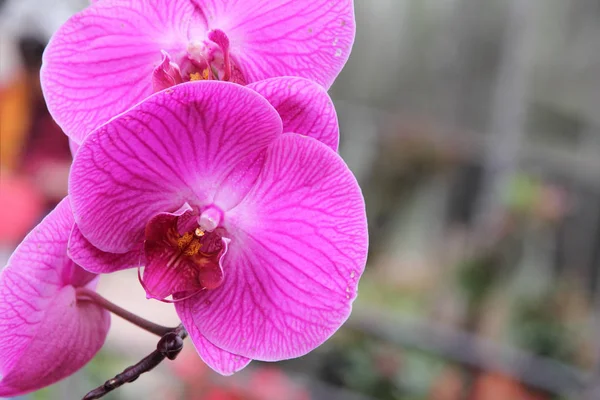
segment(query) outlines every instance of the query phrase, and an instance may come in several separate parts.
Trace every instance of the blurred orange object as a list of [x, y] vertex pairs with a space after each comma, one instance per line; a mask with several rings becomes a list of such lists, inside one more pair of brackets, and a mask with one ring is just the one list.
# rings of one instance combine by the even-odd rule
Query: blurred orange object
[[38, 221], [43, 216], [44, 208], [44, 200], [42, 195], [32, 183], [25, 178], [12, 175], [6, 171], [0, 171], [0, 245], [16, 245]]
[[174, 374], [186, 384], [194, 386], [198, 386], [206, 383], [211, 372], [210, 368], [201, 360], [196, 351], [192, 346], [186, 346], [178, 357], [175, 362], [168, 364], [173, 370]]
[[[59, 202], [67, 193], [67, 180], [71, 157], [67, 139], [50, 115], [45, 104], [40, 84], [39, 73], [42, 61], [42, 55], [45, 45], [45, 40], [32, 36], [24, 36], [19, 39], [18, 45], [22, 61], [21, 69], [0, 87], [0, 169], [5, 173], [9, 172], [17, 176], [27, 176], [31, 178], [30, 182], [36, 185], [39, 193], [43, 194], [46, 207], [51, 208]], [[28, 224], [30, 218], [38, 219], [39, 213], [24, 219], [21, 223]], [[16, 193], [22, 193], [24, 189], [15, 189]]]
[[469, 400], [546, 400], [548, 397], [538, 394], [532, 393], [516, 380], [497, 373], [487, 373], [480, 376], [475, 383]]
[[249, 391], [252, 399], [263, 400], [278, 400], [282, 399], [293, 400], [310, 400], [310, 395], [306, 391], [297, 385], [282, 371], [275, 367], [261, 367], [253, 372], [249, 384]]
[[28, 81], [28, 75], [24, 73], [18, 75], [5, 86], [0, 88], [0, 168], [4, 170], [8, 169], [13, 170], [17, 168], [22, 156], [22, 154], [31, 124], [31, 109], [30, 105], [31, 99], [30, 83]]
[[213, 387], [204, 395], [203, 395], [197, 399], [201, 400], [245, 400], [244, 397], [235, 390], [217, 387]]
[[433, 383], [428, 399], [431, 400], [459, 400], [464, 398], [464, 386], [462, 373], [460, 369], [456, 367], [447, 367], [437, 378]]

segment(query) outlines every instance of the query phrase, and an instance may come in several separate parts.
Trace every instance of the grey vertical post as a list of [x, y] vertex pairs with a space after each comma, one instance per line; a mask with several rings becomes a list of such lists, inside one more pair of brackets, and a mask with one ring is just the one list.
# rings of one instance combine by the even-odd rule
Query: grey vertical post
[[538, 2], [534, 0], [511, 0], [509, 4], [508, 18], [501, 61], [498, 70], [496, 85], [493, 96], [491, 118], [484, 148], [484, 180], [477, 210], [477, 231], [485, 233], [488, 227], [502, 215], [503, 206], [502, 196], [517, 171], [519, 162], [519, 152], [522, 146], [530, 89], [530, 80], [533, 64], [533, 51], [535, 28], [535, 8]]

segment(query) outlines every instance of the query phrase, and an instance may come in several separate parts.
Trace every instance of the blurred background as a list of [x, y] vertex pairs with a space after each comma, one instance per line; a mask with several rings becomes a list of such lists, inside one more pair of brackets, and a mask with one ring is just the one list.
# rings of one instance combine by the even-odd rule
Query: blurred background
[[[232, 378], [217, 377], [199, 360], [189, 340], [182, 356], [105, 398], [109, 399], [240, 400], [500, 400], [600, 399], [600, 1], [590, 0], [356, 0], [357, 36], [352, 56], [330, 93], [338, 109], [341, 131], [341, 153], [357, 176], [366, 198], [370, 227], [370, 257], [351, 319], [330, 341], [303, 358], [274, 364], [256, 362]], [[48, 114], [39, 87], [40, 56], [51, 34], [71, 15], [86, 6], [87, 0], [0, 0], [0, 266], [4, 263], [18, 242], [66, 193], [70, 154], [67, 140]], [[71, 378], [25, 399], [76, 399], [150, 352], [157, 340], [115, 317], [106, 347], [89, 366]], [[99, 291], [114, 302], [158, 323], [177, 324], [172, 306], [146, 300], [134, 270], [103, 277]]]

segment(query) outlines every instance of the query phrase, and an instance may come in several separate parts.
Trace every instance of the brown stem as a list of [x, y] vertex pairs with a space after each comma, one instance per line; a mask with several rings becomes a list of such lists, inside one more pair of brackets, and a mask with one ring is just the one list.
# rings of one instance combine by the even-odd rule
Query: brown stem
[[94, 400], [102, 398], [108, 393], [127, 383], [135, 381], [143, 374], [153, 369], [166, 359], [173, 360], [176, 358], [183, 348], [183, 340], [187, 337], [187, 332], [183, 326], [179, 325], [178, 327], [172, 329], [163, 336], [158, 343], [155, 350], [136, 364], [127, 368], [122, 372], [90, 392], [84, 396], [82, 400]]
[[147, 331], [161, 337], [170, 332], [174, 331], [177, 328], [171, 328], [156, 324], [130, 312], [120, 307], [106, 299], [94, 291], [86, 288], [77, 288], [77, 299], [81, 301], [91, 301], [114, 314]]

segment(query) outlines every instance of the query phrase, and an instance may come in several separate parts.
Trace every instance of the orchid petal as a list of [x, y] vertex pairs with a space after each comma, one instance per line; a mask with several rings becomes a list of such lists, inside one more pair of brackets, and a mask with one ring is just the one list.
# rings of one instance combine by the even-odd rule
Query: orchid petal
[[195, 205], [212, 203], [216, 191], [233, 172], [253, 169], [247, 178], [239, 178], [237, 187], [231, 190], [242, 197], [251, 186], [243, 180], [254, 178], [261, 164], [247, 164], [249, 160], [254, 160], [282, 131], [281, 119], [274, 108], [261, 96], [249, 89], [232, 83], [213, 81], [200, 81], [185, 83], [155, 94], [142, 103], [109, 122], [90, 135], [80, 148], [72, 166], [69, 185], [76, 222], [83, 235], [96, 247], [103, 251], [121, 253], [130, 251], [143, 240], [146, 223], [157, 213], [174, 211], [185, 202]]
[[219, 29], [226, 33], [230, 42], [231, 54], [248, 82], [252, 82], [277, 76], [300, 76], [317, 82], [325, 87], [329, 88], [349, 57], [355, 34], [355, 20], [352, 0], [259, 0], [255, 1], [241, 0], [233, 0], [225, 2], [221, 0], [193, 0], [203, 12], [209, 29]]
[[222, 375], [229, 376], [238, 371], [246, 367], [252, 360], [226, 351], [216, 346], [209, 341], [199, 332], [194, 323], [192, 316], [187, 308], [178, 306], [179, 303], [175, 303], [176, 310], [194, 345], [198, 353], [204, 362], [214, 370]]
[[154, 69], [161, 61], [161, 50], [174, 54], [185, 52], [189, 27], [200, 24], [194, 6], [189, 0], [103, 0], [93, 4], [67, 21], [52, 38], [44, 54], [41, 75], [42, 88], [51, 114], [67, 135], [77, 143], [81, 143], [87, 134], [103, 123], [141, 101], [153, 93], [151, 77]]
[[337, 151], [339, 142], [339, 129], [337, 117], [333, 103], [325, 89], [319, 85], [307, 79], [295, 77], [277, 77], [253, 83], [247, 86], [266, 98], [277, 111], [282, 119], [284, 132], [293, 132], [315, 138]]
[[103, 252], [95, 247], [84, 237], [76, 224], [74, 224], [69, 240], [68, 255], [74, 262], [86, 270], [98, 274], [114, 272], [143, 265], [143, 248], [140, 246], [126, 253], [111, 253]]
[[285, 134], [269, 148], [264, 167], [256, 184], [239, 205], [227, 213], [224, 228], [233, 236], [224, 264], [226, 278], [222, 286], [177, 304], [180, 312], [189, 312], [198, 331], [217, 347], [248, 358], [271, 361], [301, 356], [319, 345], [335, 332], [348, 317], [357, 289], [358, 280], [364, 268], [368, 243], [364, 201], [357, 182], [341, 158], [331, 149], [314, 139], [294, 134]]
[[13, 396], [29, 392], [51, 384], [70, 375], [82, 367], [93, 357], [103, 344], [109, 328], [109, 314], [93, 303], [77, 301], [75, 287], [93, 288], [96, 283], [95, 275], [84, 271], [69, 260], [66, 253], [68, 237], [73, 221], [68, 199], [65, 199], [28, 235], [15, 251], [0, 276], [0, 373], [2, 377], [0, 384], [0, 396]]

